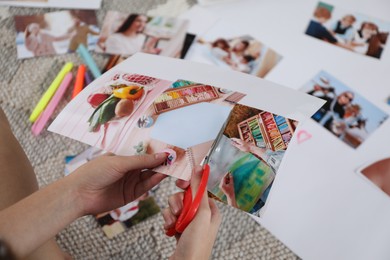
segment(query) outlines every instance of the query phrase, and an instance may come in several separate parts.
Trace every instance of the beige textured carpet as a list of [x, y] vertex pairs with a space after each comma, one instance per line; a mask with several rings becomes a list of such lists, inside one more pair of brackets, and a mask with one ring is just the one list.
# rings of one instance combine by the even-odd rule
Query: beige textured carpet
[[[25, 150], [35, 169], [40, 186], [44, 186], [58, 179], [63, 177], [65, 156], [79, 153], [87, 147], [80, 143], [46, 131], [40, 137], [33, 137], [28, 119], [32, 109], [65, 61], [72, 61], [79, 65], [81, 61], [76, 54], [70, 54], [59, 56], [34, 58], [22, 61], [16, 60], [15, 33], [12, 15], [38, 14], [58, 9], [5, 8], [0, 8], [0, 44], [1, 48], [0, 61], [0, 104], [9, 119], [15, 134]], [[110, 240], [104, 234], [93, 217], [89, 216], [77, 220], [59, 234], [56, 238], [61, 247], [76, 259], [165, 259], [174, 251], [175, 241], [164, 236], [162, 229], [163, 218], [159, 214], [139, 224]], [[297, 259], [293, 253], [267, 231], [256, 223], [247, 215], [229, 207], [219, 204], [220, 209], [223, 215], [223, 220], [213, 252], [213, 259]], [[153, 8], [152, 14], [169, 14], [174, 15], [194, 4], [194, 0], [185, 1], [181, 0], [166, 0], [126, 0], [116, 1], [104, 0], [102, 7], [97, 13], [100, 25], [107, 10], [115, 10], [144, 13]], [[167, 196], [175, 191], [173, 179], [166, 179], [162, 184], [157, 192], [157, 201], [160, 206], [165, 206], [167, 202]], [[102, 68], [108, 58], [102, 55], [94, 54], [97, 63]], [[57, 112], [68, 102], [63, 102]], [[67, 93], [68, 100], [71, 93]]]

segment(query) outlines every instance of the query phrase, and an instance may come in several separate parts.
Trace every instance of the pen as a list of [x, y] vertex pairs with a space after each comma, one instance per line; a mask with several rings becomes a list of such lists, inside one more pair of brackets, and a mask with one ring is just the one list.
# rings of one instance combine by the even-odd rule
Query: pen
[[32, 131], [35, 136], [39, 135], [54, 112], [56, 107], [57, 107], [63, 96], [68, 87], [69, 86], [73, 76], [71, 72], [68, 72], [64, 78], [61, 84], [45, 110], [43, 111], [39, 117], [35, 122], [32, 127]]
[[84, 83], [84, 79], [85, 69], [86, 71], [85, 65], [81, 64], [78, 68], [77, 75], [76, 73], [76, 78], [72, 95], [72, 99], [74, 98], [82, 91]]
[[77, 52], [83, 60], [84, 62], [88, 67], [92, 73], [94, 77], [95, 78], [99, 78], [97, 77], [101, 76], [101, 73], [95, 62], [90, 54], [86, 48], [83, 44], [79, 44], [78, 49], [77, 47]]
[[71, 62], [67, 62], [63, 67], [41, 98], [31, 114], [29, 119], [31, 122], [35, 122], [39, 116], [46, 107], [52, 97], [55, 93], [62, 81], [65, 76], [68, 72], [70, 72], [73, 67], [73, 63]]

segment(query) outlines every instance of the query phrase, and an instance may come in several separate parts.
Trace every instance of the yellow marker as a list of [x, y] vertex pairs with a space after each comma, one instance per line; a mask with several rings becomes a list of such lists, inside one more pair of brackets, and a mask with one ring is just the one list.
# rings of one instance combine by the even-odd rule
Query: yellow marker
[[35, 122], [40, 115], [42, 113], [53, 96], [61, 83], [67, 73], [71, 71], [73, 67], [73, 63], [71, 62], [67, 62], [63, 67], [41, 98], [31, 114], [29, 119], [31, 122]]

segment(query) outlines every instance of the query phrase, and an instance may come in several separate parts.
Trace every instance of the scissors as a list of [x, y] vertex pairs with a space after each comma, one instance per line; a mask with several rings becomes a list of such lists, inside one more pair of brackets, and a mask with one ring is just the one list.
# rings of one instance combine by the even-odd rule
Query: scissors
[[185, 229], [194, 218], [200, 205], [203, 195], [207, 187], [208, 180], [210, 169], [208, 162], [208, 156], [205, 160], [206, 163], [203, 165], [202, 176], [201, 181], [194, 199], [192, 199], [192, 189], [189, 185], [184, 194], [183, 203], [183, 208], [181, 213], [174, 227], [173, 227], [165, 233], [169, 236], [173, 236], [177, 233], [183, 233]]
[[[192, 197], [192, 190], [190, 184], [185, 191], [183, 201], [183, 207], [182, 211], [177, 220], [175, 226], [168, 230], [166, 233], [167, 236], [173, 236], [177, 233], [183, 233], [185, 229], [194, 218], [200, 205], [203, 195], [206, 190], [209, 176], [210, 172], [210, 168], [209, 163], [211, 155], [214, 152], [218, 145], [219, 141], [223, 135], [224, 130], [228, 121], [226, 120], [217, 137], [213, 143], [208, 153], [204, 159], [202, 163], [203, 167], [201, 181], [194, 199]], [[194, 162], [192, 162], [192, 169], [194, 166]]]

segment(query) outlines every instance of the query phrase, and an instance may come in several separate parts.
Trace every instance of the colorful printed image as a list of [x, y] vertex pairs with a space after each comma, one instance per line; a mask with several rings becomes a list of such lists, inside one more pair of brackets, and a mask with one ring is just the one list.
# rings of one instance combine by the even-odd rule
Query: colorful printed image
[[204, 61], [224, 68], [231, 69], [260, 77], [264, 77], [281, 59], [281, 56], [269, 47], [250, 36], [243, 36], [232, 38], [228, 38], [219, 36], [215, 37], [213, 32], [212, 35], [206, 35], [193, 45], [193, 56], [191, 59], [198, 61]]
[[274, 180], [283, 157], [296, 128], [297, 122], [287, 118], [264, 111], [242, 105], [236, 104], [232, 110], [223, 133], [218, 140], [217, 144], [209, 159], [210, 171], [210, 175], [208, 185], [209, 192], [217, 199], [230, 205], [260, 217], [261, 216]]
[[369, 181], [389, 196], [390, 196], [390, 158], [386, 158], [375, 162], [365, 167], [359, 171], [359, 173], [364, 175]]
[[184, 42], [188, 25], [187, 21], [168, 17], [149, 17], [142, 14], [130, 13], [122, 13], [115, 11], [109, 11], [106, 16], [103, 24], [96, 51], [99, 52], [129, 56], [137, 52], [143, 52], [153, 54], [159, 54], [165, 56], [176, 57], [180, 57], [181, 52]]
[[320, 1], [315, 10], [312, 18], [306, 30], [306, 34], [313, 37], [330, 43], [354, 52], [376, 58], [380, 58], [385, 48], [390, 30], [390, 22], [383, 21], [360, 14], [348, 11], [341, 10], [332, 5], [321, 2]]
[[143, 113], [138, 122], [138, 126], [134, 128], [131, 132], [132, 139], [126, 143], [135, 150], [142, 150], [147, 153], [166, 152], [168, 155], [168, 159], [165, 165], [159, 166], [154, 170], [183, 179], [189, 179], [191, 174], [191, 170], [193, 166], [189, 157], [188, 150], [201, 145], [202, 149], [196, 149], [196, 156], [203, 159], [226, 119], [227, 118], [234, 103], [239, 101], [244, 95], [240, 93], [223, 90], [207, 85], [182, 80], [173, 83], [173, 84], [158, 97], [154, 100], [153, 104]]
[[48, 13], [40, 15], [28, 16], [15, 16], [15, 27], [17, 32], [16, 39], [18, 58], [28, 58], [38, 56], [61, 54], [75, 52], [79, 44], [82, 44], [89, 49], [94, 49], [98, 39], [99, 31], [95, 12], [87, 10], [73, 10], [69, 11], [65, 11]]
[[300, 90], [327, 101], [312, 117], [316, 121], [342, 141], [355, 149], [366, 140], [388, 117], [386, 113], [344, 84], [326, 72], [321, 71]]
[[117, 235], [121, 233], [135, 225], [160, 212], [160, 208], [156, 203], [153, 197], [153, 192], [149, 192], [144, 194], [138, 199], [120, 208], [107, 212], [97, 215], [96, 218], [106, 236], [109, 238], [112, 238]]
[[[128, 155], [165, 152], [169, 155], [166, 164], [158, 167], [156, 171], [183, 179], [189, 179], [191, 172], [190, 165], [188, 165], [186, 150], [190, 147], [212, 141], [216, 138], [233, 105], [245, 96], [240, 93], [184, 80], [172, 82], [143, 75], [119, 72], [114, 70], [99, 78], [95, 85], [84, 92], [74, 100], [71, 107], [67, 111], [65, 116], [56, 124], [52, 124], [51, 130], [104, 150], [120, 155]], [[200, 156], [205, 157], [210, 144]]]

